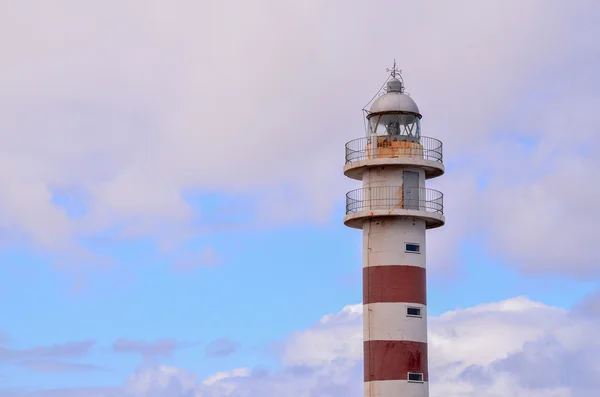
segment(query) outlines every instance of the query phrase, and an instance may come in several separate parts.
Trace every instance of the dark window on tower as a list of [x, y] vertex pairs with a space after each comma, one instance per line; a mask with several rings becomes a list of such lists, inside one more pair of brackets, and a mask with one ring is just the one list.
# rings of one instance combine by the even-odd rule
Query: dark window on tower
[[421, 309], [419, 308], [412, 307], [408, 307], [407, 310], [407, 316], [421, 317]]
[[406, 243], [405, 246], [405, 252], [414, 253], [420, 253], [420, 246], [419, 244], [411, 243]]
[[408, 376], [408, 381], [411, 382], [423, 382], [423, 374], [421, 373], [410, 373], [409, 371]]

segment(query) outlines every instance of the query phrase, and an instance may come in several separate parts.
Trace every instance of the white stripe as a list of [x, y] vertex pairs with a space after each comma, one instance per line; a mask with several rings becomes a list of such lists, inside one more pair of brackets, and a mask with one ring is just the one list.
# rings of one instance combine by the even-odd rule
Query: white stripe
[[[410, 303], [374, 303], [363, 305], [363, 329], [365, 341], [374, 340], [401, 340], [427, 343], [427, 309], [425, 305]], [[407, 307], [421, 308], [421, 317], [411, 317], [407, 316]]]
[[364, 396], [367, 397], [429, 397], [428, 382], [418, 383], [410, 382], [403, 380], [388, 380], [386, 381], [373, 381], [364, 383]]
[[[413, 221], [409, 219], [384, 219], [378, 218], [364, 223], [363, 230], [363, 267], [387, 265], [398, 265], [426, 267], [426, 234], [425, 223], [421, 220]], [[420, 253], [409, 253], [405, 252], [405, 243], [419, 244], [420, 248]]]

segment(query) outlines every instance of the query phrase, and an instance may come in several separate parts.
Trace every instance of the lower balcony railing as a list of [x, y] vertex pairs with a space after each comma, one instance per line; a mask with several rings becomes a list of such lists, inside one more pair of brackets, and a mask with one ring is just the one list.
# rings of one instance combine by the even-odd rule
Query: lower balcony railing
[[377, 187], [363, 188], [350, 191], [346, 196], [346, 214], [348, 214], [365, 211], [402, 209], [424, 211], [443, 215], [443, 193], [436, 190], [425, 188], [414, 188], [402, 186], [379, 186]]

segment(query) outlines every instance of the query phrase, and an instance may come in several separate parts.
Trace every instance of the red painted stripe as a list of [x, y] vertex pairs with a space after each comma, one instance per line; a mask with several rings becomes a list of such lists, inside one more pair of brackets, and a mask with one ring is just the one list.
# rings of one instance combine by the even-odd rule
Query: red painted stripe
[[424, 268], [415, 266], [404, 266], [397, 265], [393, 266], [376, 266], [363, 268], [363, 304], [383, 302], [403, 302], [418, 303], [426, 305], [426, 271]]
[[423, 380], [428, 382], [427, 348], [427, 344], [422, 342], [402, 341], [364, 341], [364, 381], [404, 380], [408, 380], [408, 372], [423, 373]]

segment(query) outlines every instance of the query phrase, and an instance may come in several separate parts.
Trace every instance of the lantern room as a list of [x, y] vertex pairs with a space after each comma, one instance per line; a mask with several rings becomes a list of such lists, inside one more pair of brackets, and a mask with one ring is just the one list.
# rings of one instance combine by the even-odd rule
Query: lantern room
[[405, 93], [403, 83], [394, 76], [387, 83], [385, 94], [378, 97], [372, 104], [367, 112], [367, 136], [386, 136], [390, 138], [390, 141], [419, 141], [420, 135], [420, 123], [421, 115], [417, 106], [413, 99]]

